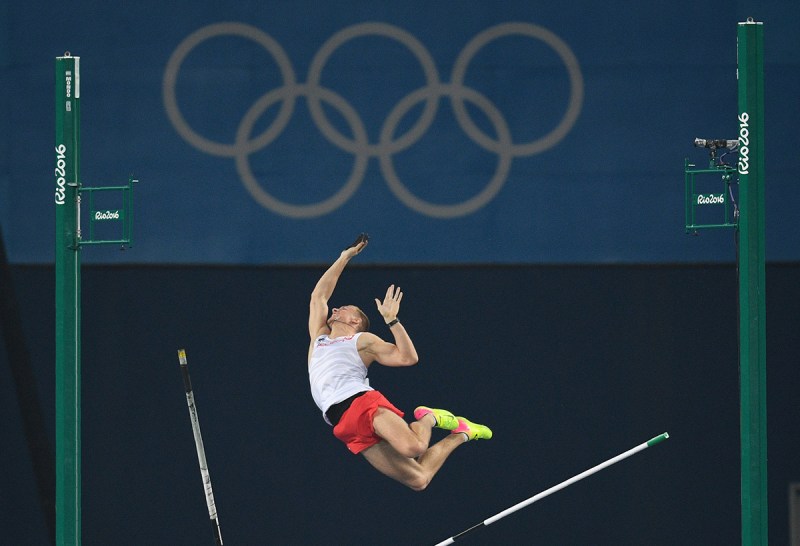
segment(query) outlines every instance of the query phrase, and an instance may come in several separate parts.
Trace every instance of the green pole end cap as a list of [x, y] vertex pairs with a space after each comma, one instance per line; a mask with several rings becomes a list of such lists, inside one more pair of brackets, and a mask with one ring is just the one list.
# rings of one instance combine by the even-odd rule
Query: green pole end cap
[[669, 438], [669, 434], [666, 432], [662, 434], [653, 438], [647, 442], [647, 447], [651, 447], [659, 443], [660, 443]]

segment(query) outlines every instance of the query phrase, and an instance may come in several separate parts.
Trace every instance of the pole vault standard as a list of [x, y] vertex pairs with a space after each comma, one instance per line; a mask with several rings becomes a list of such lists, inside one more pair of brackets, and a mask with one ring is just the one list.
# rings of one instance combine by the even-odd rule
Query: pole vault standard
[[738, 23], [737, 38], [738, 120], [739, 152], [738, 169], [741, 212], [738, 226], [739, 326], [741, 493], [742, 544], [750, 546], [768, 546], [767, 426], [766, 332], [765, 287], [765, 178], [764, 145], [764, 51], [763, 24], [748, 17], [746, 22]]
[[[736, 229], [739, 314], [740, 438], [741, 467], [740, 471], [742, 544], [748, 546], [768, 546], [767, 419], [765, 257], [764, 68], [764, 24], [750, 18], [738, 24], [737, 34], [738, 140], [718, 140], [696, 139], [695, 145], [711, 149], [711, 162], [707, 170], [691, 170], [692, 165], [685, 159], [687, 214], [686, 231], [697, 233], [698, 228], [732, 227]], [[703, 173], [722, 174], [724, 193], [697, 194], [694, 189], [694, 175]], [[697, 224], [695, 208], [724, 205], [723, 222]], [[735, 167], [715, 157], [717, 148], [738, 152], [738, 161]], [[730, 190], [731, 183], [735, 181], [738, 174], [738, 196], [740, 204], [730, 222], [728, 200], [733, 201], [734, 194]]]
[[217, 512], [215, 504], [211, 482], [205, 455], [204, 447], [199, 424], [199, 420], [195, 403], [194, 398], [185, 350], [179, 349], [178, 354], [180, 367], [182, 374], [190, 416], [196, 447], [202, 480], [204, 485], [207, 506], [210, 520], [212, 524], [216, 545], [221, 546], [223, 545]]
[[552, 487], [493, 516], [435, 545], [438, 546], [447, 546], [471, 532], [479, 528], [487, 526], [531, 504], [610, 466], [639, 452], [663, 441], [670, 437], [666, 432], [658, 436], [604, 462], [571, 478]]
[[[67, 52], [55, 60], [55, 189], [54, 193], [55, 211], [55, 410], [56, 477], [55, 492], [56, 546], [81, 546], [81, 267], [80, 250], [85, 245], [115, 244], [132, 246], [133, 184], [139, 182], [131, 176], [126, 187], [83, 187], [80, 174], [81, 155], [80, 150], [80, 58]], [[121, 197], [122, 207], [96, 210], [92, 189]], [[83, 207], [83, 216], [89, 216], [89, 235], [85, 237], [81, 230], [81, 196], [89, 193], [89, 208]], [[109, 238], [95, 237], [95, 223], [110, 224], [110, 229], [100, 229]]]

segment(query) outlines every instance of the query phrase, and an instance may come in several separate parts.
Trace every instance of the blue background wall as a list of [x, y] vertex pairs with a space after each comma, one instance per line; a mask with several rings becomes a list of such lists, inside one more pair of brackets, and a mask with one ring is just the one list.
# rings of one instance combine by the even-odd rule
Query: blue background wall
[[[722, 7], [681, 0], [665, 6], [629, 1], [604, 2], [602, 11], [569, 9], [556, 2], [290, 2], [140, 2], [118, 6], [100, 2], [13, 4], [5, 7], [2, 75], [11, 103], [1, 110], [0, 217], [13, 263], [48, 263], [52, 258], [54, 58], [68, 51], [81, 57], [84, 185], [122, 184], [133, 171], [139, 178], [135, 253], [86, 252], [86, 262], [313, 264], [328, 260], [328, 247], [320, 243], [321, 234], [369, 231], [389, 244], [364, 259], [372, 263], [483, 263], [706, 262], [732, 259], [716, 233], [708, 236], [718, 244], [699, 245], [683, 235], [683, 158], [705, 164], [708, 156], [692, 147], [693, 138], [736, 138], [736, 25], [750, 16], [765, 23], [768, 257], [774, 260], [800, 259], [800, 232], [792, 222], [798, 195], [795, 133], [800, 121], [798, 64], [800, 5], [791, 1], [729, 2]], [[398, 198], [392, 190], [391, 164], [399, 182], [414, 196], [439, 208], [477, 198], [483, 205], [453, 218], [434, 217], [410, 197]], [[347, 200], [316, 217], [286, 217], [291, 206], [308, 206], [335, 196], [350, 179], [357, 187]], [[454, 113], [450, 96], [463, 97], [474, 128], [463, 130]], [[439, 88], [438, 110], [422, 125], [422, 99]], [[281, 131], [274, 121], [289, 90], [297, 97]], [[414, 126], [420, 129], [406, 144], [379, 145], [383, 129], [391, 143]], [[247, 145], [249, 135], [260, 135], [269, 127], [275, 128], [268, 146]], [[307, 96], [317, 96], [329, 125], [312, 117]], [[284, 203], [272, 210], [260, 204], [265, 192]], [[496, 194], [480, 197], [491, 179], [497, 183]], [[182, 116], [188, 127], [178, 130], [169, 113]], [[462, 78], [458, 78], [459, 55], [468, 55]], [[367, 24], [372, 34], [348, 36]], [[511, 34], [496, 26], [518, 24]], [[426, 79], [436, 78], [441, 86], [426, 86]], [[495, 38], [475, 43], [488, 31]]]
[[[548, 2], [291, 2], [72, 4], [33, 3], [0, 6], [0, 65], [7, 103], [0, 111], [0, 222], [37, 389], [17, 393], [0, 344], [0, 522], [9, 544], [47, 544], [18, 399], [32, 399], [53, 427], [53, 272], [54, 58], [67, 50], [81, 57], [84, 185], [123, 184], [131, 171], [138, 175], [135, 247], [85, 249], [83, 316], [84, 544], [205, 544], [210, 538], [176, 356], [178, 347], [187, 347], [225, 539], [232, 544], [432, 544], [667, 429], [673, 439], [495, 525], [470, 541], [476, 544], [739, 544], [739, 461], [735, 251], [730, 230], [684, 235], [683, 158], [705, 165], [707, 154], [691, 146], [693, 138], [733, 138], [736, 130], [736, 23], [750, 16], [765, 22], [766, 82], [770, 535], [775, 544], [787, 543], [786, 486], [798, 478], [796, 409], [800, 242], [795, 210], [799, 195], [794, 136], [800, 123], [799, 4], [790, 1], [730, 2], [721, 7], [680, 0], [665, 6], [629, 1], [604, 2], [601, 14]], [[418, 368], [371, 371], [372, 379], [402, 409], [436, 403], [492, 424], [495, 440], [459, 449], [426, 493], [415, 494], [379, 475], [333, 440], [310, 399], [305, 371], [307, 297], [314, 283], [340, 247], [360, 231], [371, 232], [373, 242], [346, 273], [334, 302], [369, 305], [393, 281], [406, 290], [402, 316], [423, 357]], [[393, 186], [390, 166], [415, 197], [444, 208], [480, 196], [499, 168], [495, 189], [480, 206], [453, 217], [439, 217]], [[260, 136], [280, 115], [280, 93], [298, 95], [284, 129], [264, 148], [247, 150], [247, 132]], [[297, 217], [288, 212], [335, 196], [353, 172], [354, 193], [327, 212]], [[436, 111], [407, 147], [385, 142], [414, 130], [423, 115], [422, 93], [439, 97]], [[475, 51], [458, 87], [459, 59], [490, 28], [497, 37]], [[211, 37], [189, 50], [187, 39], [222, 25], [228, 35]], [[473, 128], [459, 123], [452, 97], [464, 97]], [[203, 144], [175, 121], [178, 110], [193, 132], [229, 148]], [[367, 25], [381, 35], [329, 41]], [[314, 116], [308, 98], [317, 94], [330, 127]], [[291, 66], [296, 84], [287, 88], [280, 70]], [[500, 35], [508, 22], [530, 35]], [[265, 206], [265, 191], [285, 205]], [[571, 112], [562, 134], [549, 135]], [[545, 139], [539, 150], [518, 145]], [[314, 59], [329, 53], [316, 73]], [[177, 107], [169, 106], [173, 80]]]

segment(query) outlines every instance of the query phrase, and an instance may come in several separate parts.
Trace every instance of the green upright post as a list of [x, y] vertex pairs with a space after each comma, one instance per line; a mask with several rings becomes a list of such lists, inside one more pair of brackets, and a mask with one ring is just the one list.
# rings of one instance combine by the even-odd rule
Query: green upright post
[[740, 206], [739, 235], [740, 367], [741, 492], [742, 544], [748, 546], [768, 546], [766, 384], [765, 283], [764, 152], [764, 83], [763, 60], [763, 23], [750, 20], [738, 24], [738, 45], [737, 52], [739, 151], [738, 165]]
[[56, 545], [61, 546], [81, 545], [81, 486], [80, 355], [80, 257], [79, 253], [80, 123], [80, 59], [66, 54], [56, 58], [56, 88], [55, 188], [56, 222], [55, 263], [56, 353], [55, 357], [56, 385]]

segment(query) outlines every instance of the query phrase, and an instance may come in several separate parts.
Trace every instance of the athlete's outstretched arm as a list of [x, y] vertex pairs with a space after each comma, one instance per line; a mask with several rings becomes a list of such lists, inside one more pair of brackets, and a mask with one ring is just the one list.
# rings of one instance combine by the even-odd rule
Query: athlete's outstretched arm
[[328, 301], [334, 290], [340, 276], [348, 262], [364, 248], [368, 242], [367, 236], [361, 234], [354, 244], [342, 251], [339, 257], [326, 271], [320, 278], [311, 294], [309, 309], [309, 333], [312, 340], [318, 335], [322, 329], [327, 329]]
[[413, 342], [402, 324], [397, 321], [400, 303], [404, 295], [398, 286], [390, 285], [382, 303], [377, 297], [375, 301], [377, 308], [387, 325], [391, 324], [390, 329], [394, 338], [394, 343], [387, 342], [372, 334], [363, 334], [359, 340], [360, 348], [378, 362], [386, 366], [408, 366], [415, 365], [418, 361], [418, 356]]

